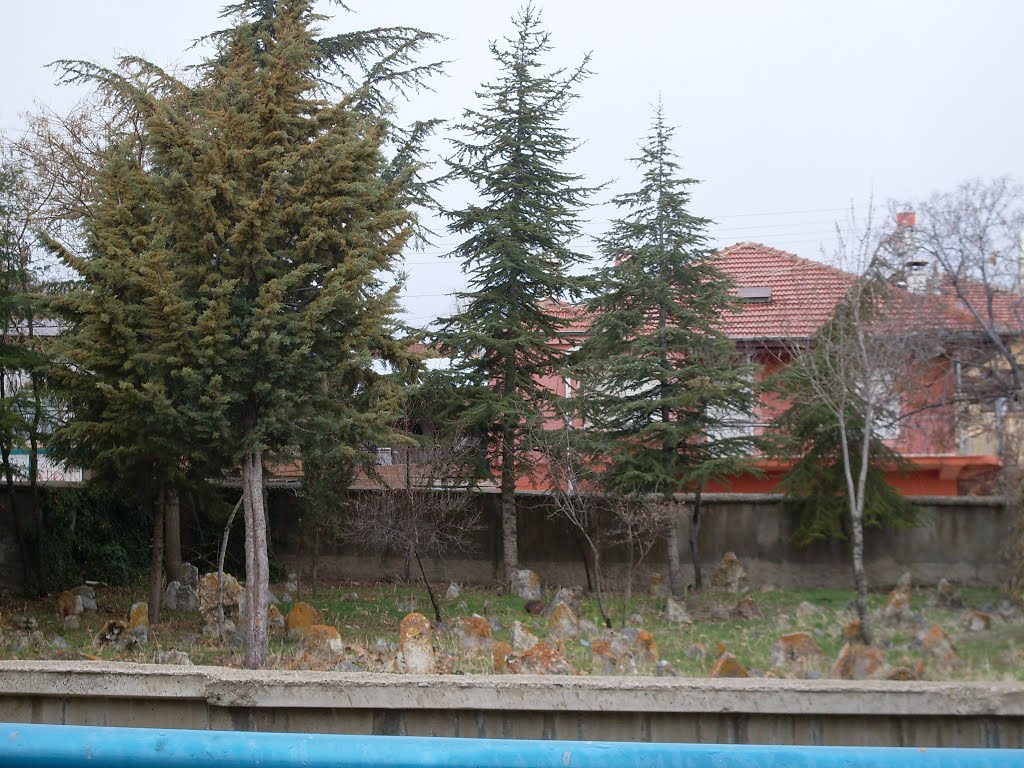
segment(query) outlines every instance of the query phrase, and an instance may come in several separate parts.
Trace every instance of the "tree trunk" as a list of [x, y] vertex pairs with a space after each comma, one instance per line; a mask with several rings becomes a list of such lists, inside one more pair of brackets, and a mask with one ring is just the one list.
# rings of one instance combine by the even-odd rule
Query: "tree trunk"
[[627, 626], [632, 595], [633, 580], [634, 574], [633, 572], [634, 568], [632, 553], [630, 553], [630, 562], [627, 569], [627, 574], [623, 592], [622, 607], [622, 615], [621, 619], [622, 627]]
[[599, 551], [591, 538], [587, 536], [586, 540], [590, 548], [593, 565], [594, 577], [594, 582], [596, 589], [596, 595], [600, 613], [607, 629], [612, 629], [612, 622], [607, 612], [604, 604], [603, 583], [603, 577], [601, 568]]
[[320, 542], [320, 529], [319, 525], [314, 525], [313, 542], [312, 568], [311, 573], [311, 588], [314, 593], [318, 590], [319, 584], [319, 564]]
[[268, 611], [267, 596], [269, 585], [269, 569], [267, 539], [267, 521], [264, 505], [262, 456], [258, 444], [244, 455], [242, 463], [243, 504], [246, 528], [245, 533], [246, 567], [245, 667], [252, 669], [262, 668], [266, 663], [268, 647]]
[[502, 529], [503, 561], [504, 571], [503, 578], [506, 585], [510, 584], [513, 572], [519, 568], [517, 522], [517, 517], [515, 499], [514, 453], [511, 444], [513, 436], [507, 431], [503, 443], [502, 456], [503, 464], [501, 478], [501, 507]]
[[243, 504], [244, 494], [233, 508], [225, 525], [218, 557], [217, 574], [217, 606], [218, 628], [218, 638], [223, 641], [224, 620], [223, 599], [224, 565], [231, 528], [239, 507]]
[[442, 614], [434, 592], [427, 576], [419, 555], [415, 550], [412, 551], [421, 574], [421, 577], [428, 592], [429, 598], [433, 608], [436, 621], [439, 625], [442, 621]]
[[[29, 479], [31, 490], [31, 508], [36, 530], [35, 561], [35, 570], [40, 583], [46, 568], [43, 555], [43, 543], [45, 539], [45, 522], [43, 510], [39, 501], [38, 482], [38, 470], [39, 438], [44, 418], [42, 397], [43, 379], [38, 370], [32, 369], [29, 375], [32, 388], [32, 397], [33, 409], [29, 432], [30, 451], [29, 456]], [[30, 348], [35, 348], [34, 335], [34, 312], [30, 309], [27, 315], [27, 325]], [[27, 291], [28, 285], [23, 282], [22, 289]], [[27, 276], [27, 271], [22, 271], [23, 275]]]
[[[14, 526], [20, 555], [22, 562], [22, 572], [25, 593], [30, 596], [35, 596], [42, 590], [37, 587], [37, 581], [33, 566], [33, 560], [29, 545], [28, 536], [24, 522], [16, 510], [15, 490], [13, 478], [13, 467], [10, 461], [10, 449], [5, 444], [0, 451], [0, 459], [2, 459], [2, 470], [5, 486], [5, 495], [11, 521]], [[0, 397], [2, 397], [2, 384], [0, 384]], [[4, 375], [0, 371], [0, 379]]]
[[164, 512], [164, 548], [165, 567], [169, 581], [181, 581], [181, 567], [182, 563], [180, 529], [180, 503], [178, 494], [176, 490], [170, 489], [167, 494], [167, 501]]
[[664, 501], [671, 513], [666, 535], [666, 539], [668, 554], [669, 576], [670, 590], [673, 596], [678, 599], [682, 599], [685, 595], [685, 586], [682, 572], [679, 549], [678, 515], [675, 513], [677, 508], [674, 496], [671, 492], [665, 492]]
[[699, 535], [701, 519], [702, 495], [702, 488], [697, 488], [695, 492], [694, 500], [691, 518], [691, 524], [689, 542], [691, 556], [694, 572], [694, 589], [697, 591], [701, 590], [703, 585], [700, 561], [699, 544]]
[[162, 488], [153, 507], [151, 554], [151, 559], [149, 587], [148, 619], [151, 626], [158, 624], [160, 620], [160, 608], [162, 588], [162, 568], [164, 556], [164, 519], [166, 500], [166, 494]]
[[43, 510], [39, 500], [38, 467], [39, 444], [38, 437], [38, 428], [41, 417], [41, 407], [38, 401], [40, 396], [37, 391], [33, 394], [37, 401], [32, 426], [29, 437], [29, 473], [31, 513], [35, 529], [35, 545], [32, 551], [35, 572], [37, 580], [41, 580], [46, 568], [43, 555], [43, 543], [45, 539], [45, 522]]
[[864, 542], [862, 513], [853, 512], [851, 523], [851, 546], [852, 562], [857, 596], [855, 600], [856, 610], [860, 626], [861, 640], [869, 646], [872, 642], [867, 605], [867, 582], [864, 564]]
[[586, 540], [583, 535], [575, 535], [574, 539], [580, 554], [581, 560], [584, 567], [587, 587], [588, 592], [594, 592], [594, 581], [592, 573], [590, 555], [591, 557], [591, 551], [589, 547], [585, 546]]

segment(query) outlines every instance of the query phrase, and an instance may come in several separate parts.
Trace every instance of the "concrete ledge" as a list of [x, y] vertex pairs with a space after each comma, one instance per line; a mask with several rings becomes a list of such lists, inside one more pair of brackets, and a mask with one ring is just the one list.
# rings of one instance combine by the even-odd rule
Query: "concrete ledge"
[[244, 670], [215, 667], [183, 667], [95, 662], [0, 661], [0, 701], [13, 697], [120, 699], [205, 702], [209, 706], [231, 708], [566, 712], [593, 713], [725, 713], [767, 715], [844, 715], [882, 717], [916, 716], [1024, 717], [1024, 685], [1011, 683], [976, 683], [747, 679], [700, 679], [629, 677], [429, 676]]

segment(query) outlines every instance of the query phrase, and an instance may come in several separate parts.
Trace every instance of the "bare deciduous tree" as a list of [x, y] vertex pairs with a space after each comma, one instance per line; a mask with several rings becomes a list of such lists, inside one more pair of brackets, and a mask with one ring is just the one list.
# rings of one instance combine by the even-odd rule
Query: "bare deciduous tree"
[[532, 440], [540, 455], [539, 465], [546, 480], [545, 485], [553, 506], [554, 516], [568, 524], [586, 546], [589, 553], [593, 587], [595, 591], [599, 610], [607, 628], [612, 628], [612, 622], [605, 607], [604, 592], [604, 578], [601, 551], [601, 541], [607, 537], [607, 532], [602, 530], [601, 523], [608, 506], [607, 498], [595, 493], [593, 469], [574, 443], [574, 432], [568, 421], [564, 429], [546, 430]]
[[609, 497], [614, 539], [626, 549], [627, 563], [622, 593], [622, 623], [624, 627], [628, 621], [635, 574], [649, 553], [664, 536], [670, 525], [675, 526], [674, 504], [655, 494], [626, 494]]
[[791, 359], [784, 375], [789, 383], [785, 393], [791, 398], [790, 411], [817, 412], [829, 423], [820, 427], [835, 430], [841, 458], [842, 490], [848, 516], [851, 561], [856, 591], [856, 607], [863, 642], [872, 642], [867, 605], [868, 586], [864, 562], [864, 529], [870, 492], [868, 475], [891, 428], [903, 417], [906, 399], [908, 351], [921, 342], [916, 330], [933, 331], [933, 322], [912, 317], [919, 308], [910, 293], [892, 288], [893, 267], [884, 260], [880, 248], [881, 236], [869, 219], [863, 227], [851, 227], [857, 234], [852, 242], [841, 237], [838, 256], [846, 263], [860, 266], [831, 319], [809, 340], [792, 340]]
[[461, 438], [440, 441], [422, 437], [415, 445], [392, 449], [391, 455], [399, 460], [381, 468], [376, 474], [382, 490], [362, 492], [352, 500], [349, 514], [335, 518], [335, 530], [362, 548], [380, 552], [391, 552], [405, 556], [407, 564], [415, 562], [430, 597], [436, 620], [442, 621], [441, 610], [421, 558], [427, 556], [443, 557], [467, 549], [475, 532], [479, 527], [480, 511], [477, 495], [471, 492], [465, 479], [469, 458], [469, 446]]
[[[999, 452], [1004, 462], [1002, 490], [1019, 504], [1022, 488], [1022, 419], [1024, 415], [1024, 256], [1024, 187], [1009, 177], [987, 180], [976, 179], [965, 182], [952, 191], [936, 194], [926, 201], [913, 204], [917, 217], [913, 240], [923, 262], [928, 261], [936, 271], [936, 287], [974, 320], [975, 328], [961, 343], [957, 362], [960, 368], [961, 398], [965, 407], [966, 425], [995, 440], [983, 447]], [[1024, 514], [1017, 523], [1015, 539], [1011, 547], [1012, 571], [1008, 586], [1018, 596], [1024, 589]]]

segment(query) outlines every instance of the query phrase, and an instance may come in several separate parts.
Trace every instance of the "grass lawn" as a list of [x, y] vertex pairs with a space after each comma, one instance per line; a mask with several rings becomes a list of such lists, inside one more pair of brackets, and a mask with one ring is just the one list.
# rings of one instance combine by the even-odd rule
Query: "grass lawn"
[[[690, 595], [685, 602], [694, 624], [680, 625], [668, 622], [663, 612], [665, 599], [634, 597], [627, 612], [631, 624], [652, 632], [660, 654], [683, 677], [706, 677], [720, 651], [728, 650], [755, 675], [773, 677], [800, 674], [772, 668], [772, 646], [781, 634], [807, 631], [833, 661], [843, 645], [842, 628], [854, 618], [851, 591], [823, 589], [749, 591], [759, 615], [743, 621], [728, 614], [738, 595], [711, 591]], [[1024, 618], [998, 589], [962, 589], [964, 608], [950, 609], [937, 606], [934, 588], [914, 588], [911, 605], [918, 621], [889, 626], [877, 620], [886, 594], [873, 594], [870, 601], [876, 639], [891, 665], [917, 669], [922, 680], [1024, 680]], [[199, 615], [165, 611], [160, 624], [150, 628], [148, 644], [124, 651], [94, 641], [109, 620], [126, 620], [132, 603], [144, 599], [145, 586], [133, 588], [97, 588], [97, 611], [82, 614], [80, 628], [65, 630], [53, 597], [31, 601], [8, 597], [0, 602], [1, 659], [116, 659], [145, 662], [156, 660], [158, 652], [174, 649], [187, 652], [193, 664], [241, 666], [241, 649], [203, 636]], [[270, 666], [284, 669], [389, 669], [397, 647], [399, 624], [411, 606], [433, 619], [428, 593], [419, 586], [389, 583], [344, 583], [299, 596], [322, 612], [326, 623], [336, 626], [346, 649], [343, 655], [311, 651], [279, 629], [271, 632]], [[476, 614], [490, 619], [495, 640], [508, 640], [512, 622], [520, 621], [543, 641], [548, 632], [545, 618], [526, 613], [523, 600], [483, 588], [464, 587], [457, 598], [446, 599], [443, 586], [437, 588], [445, 621]], [[440, 632], [436, 637], [442, 671], [471, 674], [492, 672], [491, 654], [462, 652], [453, 637]], [[941, 626], [956, 648], [957, 659], [947, 662], [930, 655], [913, 641], [920, 627]], [[603, 630], [596, 628], [561, 644], [566, 656], [581, 674], [592, 673], [590, 642], [601, 639]], [[970, 610], [984, 611], [993, 617], [989, 630], [971, 631], [963, 621]], [[580, 618], [601, 627], [596, 601], [584, 598]], [[608, 606], [618, 629], [623, 621], [621, 598], [612, 594]], [[35, 634], [23, 628], [26, 617], [36, 620]]]

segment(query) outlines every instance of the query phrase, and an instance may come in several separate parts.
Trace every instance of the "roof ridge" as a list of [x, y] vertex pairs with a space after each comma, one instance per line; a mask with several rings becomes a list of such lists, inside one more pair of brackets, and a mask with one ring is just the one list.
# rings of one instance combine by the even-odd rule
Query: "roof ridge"
[[764, 253], [782, 257], [809, 267], [824, 269], [850, 279], [856, 279], [858, 275], [847, 270], [819, 261], [800, 256], [794, 253], [753, 241], [742, 241], [718, 250], [719, 255], [743, 248], [755, 248]]

